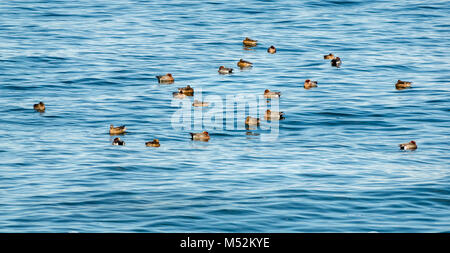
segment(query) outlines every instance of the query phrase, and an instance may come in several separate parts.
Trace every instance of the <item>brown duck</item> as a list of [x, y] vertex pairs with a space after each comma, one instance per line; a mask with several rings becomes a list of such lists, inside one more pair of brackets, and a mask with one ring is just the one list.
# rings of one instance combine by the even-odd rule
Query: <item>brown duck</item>
[[126, 127], [124, 126], [114, 127], [111, 123], [110, 128], [109, 132], [111, 136], [112, 135], [122, 134], [126, 131]]
[[191, 137], [192, 140], [207, 141], [209, 141], [210, 137], [208, 132], [204, 131], [200, 133], [190, 133]]
[[144, 144], [148, 147], [160, 147], [160, 144], [158, 139], [153, 139], [155, 140], [147, 142]]
[[174, 82], [174, 78], [173, 78], [172, 74], [168, 73], [165, 75], [156, 76], [156, 79], [157, 77], [159, 83], [172, 83]]
[[398, 80], [396, 84], [396, 89], [403, 89], [411, 87], [412, 82]]
[[242, 59], [240, 59], [240, 60], [237, 64], [238, 67], [243, 68], [247, 68], [252, 66], [252, 63], [248, 61], [246, 61]]
[[246, 121], [245, 119], [245, 124], [248, 125], [259, 125], [260, 123], [260, 119], [258, 118], [254, 118], [250, 116], [247, 116]]
[[308, 80], [305, 80], [304, 84], [304, 88], [307, 89], [309, 89], [313, 87], [317, 87], [317, 83], [319, 82], [315, 81], [311, 81], [310, 79], [306, 79]]
[[257, 40], [255, 40], [251, 39], [247, 37], [243, 40], [243, 44], [246, 46], [256, 46], [257, 44]]
[[178, 88], [178, 90], [179, 92], [184, 94], [188, 96], [193, 96], [194, 90], [190, 85], [185, 86], [187, 87], [182, 88]]
[[186, 95], [181, 92], [173, 92], [173, 97], [175, 98], [182, 99], [186, 97]]
[[199, 107], [205, 107], [209, 106], [209, 103], [207, 102], [203, 102], [196, 100], [195, 99], [192, 105], [192, 106]]
[[272, 111], [268, 109], [269, 110], [266, 110], [264, 118], [266, 119], [264, 120], [279, 120], [285, 118], [283, 117], [284, 113], [282, 112]]
[[280, 92], [275, 92], [271, 91], [268, 89], [267, 88], [264, 92], [264, 97], [267, 98], [278, 98], [282, 95], [281, 94]]
[[399, 144], [400, 149], [403, 150], [413, 150], [417, 149], [417, 145], [415, 141], [411, 141], [408, 143]]
[[34, 104], [34, 110], [41, 112], [44, 112], [45, 110], [45, 104], [42, 102], [37, 103], [39, 104]]
[[220, 66], [218, 72], [221, 74], [228, 74], [232, 73], [232, 70], [234, 69], [230, 68], [227, 68], [223, 66]]
[[276, 53], [276, 49], [273, 45], [269, 47], [267, 51], [267, 52], [271, 54], [275, 54]]
[[327, 55], [324, 55], [324, 59], [327, 60], [331, 60], [335, 58], [335, 56], [331, 53]]

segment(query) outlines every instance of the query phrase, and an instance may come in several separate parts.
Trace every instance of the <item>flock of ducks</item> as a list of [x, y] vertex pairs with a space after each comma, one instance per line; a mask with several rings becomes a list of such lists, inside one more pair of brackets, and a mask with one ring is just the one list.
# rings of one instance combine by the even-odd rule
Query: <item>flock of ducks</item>
[[[186, 87], [178, 88], [178, 92], [173, 92], [173, 97], [176, 98], [182, 99], [188, 96], [193, 96], [194, 90], [189, 84]], [[264, 117], [267, 121], [284, 119], [284, 113], [270, 110], [266, 110]], [[331, 53], [323, 56], [325, 60], [330, 60], [331, 66], [339, 68], [342, 63], [341, 59]], [[205, 131], [198, 133], [190, 133], [192, 140], [201, 141], [209, 141], [210, 137], [209, 133]], [[174, 82], [174, 78], [170, 72], [165, 75], [156, 76], [159, 83], [170, 84]], [[126, 133], [126, 127], [122, 126], [114, 127], [111, 123], [109, 131], [109, 135], [120, 135]], [[411, 141], [407, 143], [399, 144], [400, 150], [413, 150], [417, 149], [417, 145], [415, 141]], [[266, 99], [280, 98], [281, 93], [266, 89], [263, 94]], [[256, 126], [260, 124], [260, 119], [249, 116], [247, 116], [244, 123], [248, 126]], [[243, 41], [244, 49], [257, 46], [258, 41], [246, 37]], [[401, 89], [410, 88], [412, 83], [411, 82], [398, 80], [395, 85], [396, 89]], [[304, 81], [304, 89], [310, 89], [316, 87], [318, 82], [308, 79]], [[242, 69], [252, 67], [253, 63], [242, 59], [236, 65]], [[42, 113], [45, 112], [45, 105], [42, 101], [37, 104], [34, 104], [34, 110]], [[231, 74], [234, 69], [220, 66], [218, 72], [221, 74]], [[155, 139], [144, 144], [148, 147], [160, 147], [159, 139]], [[209, 106], [209, 103], [201, 101], [195, 100], [191, 106], [200, 107], [204, 107]], [[118, 137], [113, 140], [112, 145], [118, 145], [122, 146], [126, 143]], [[271, 54], [276, 54], [276, 48], [272, 45], [266, 51]]]

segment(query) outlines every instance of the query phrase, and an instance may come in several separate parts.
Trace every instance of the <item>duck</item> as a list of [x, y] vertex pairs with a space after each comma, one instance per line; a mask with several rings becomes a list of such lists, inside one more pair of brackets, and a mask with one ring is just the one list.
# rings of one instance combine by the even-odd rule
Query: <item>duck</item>
[[324, 59], [327, 60], [331, 60], [335, 58], [335, 56], [331, 53], [327, 55], [324, 55]]
[[149, 141], [144, 144], [148, 147], [160, 147], [160, 144], [158, 139], [154, 139], [153, 141]]
[[194, 90], [191, 86], [190, 88], [190, 85], [186, 85], [188, 86], [182, 88], [178, 88], [178, 90], [179, 92], [184, 94], [188, 96], [193, 96]]
[[250, 116], [247, 116], [246, 121], [245, 119], [245, 124], [248, 125], [259, 125], [260, 123], [260, 119], [258, 118], [254, 118]]
[[340, 67], [342, 62], [340, 58], [338, 57], [336, 57], [331, 60], [331, 65], [335, 67], [339, 67], [338, 68]]
[[264, 120], [277, 120], [284, 119], [283, 115], [285, 114], [283, 112], [273, 111], [273, 112], [269, 109], [267, 110], [266, 110], [264, 118], [266, 119]]
[[157, 77], [159, 83], [172, 83], [174, 82], [174, 78], [173, 78], [172, 74], [168, 73], [165, 75], [156, 76], [156, 79]]
[[271, 91], [268, 89], [267, 88], [264, 92], [264, 97], [267, 98], [279, 98], [281, 96], [281, 92], [275, 92]]
[[403, 89], [411, 87], [412, 82], [398, 80], [396, 84], [396, 89]]
[[276, 53], [276, 49], [273, 45], [269, 47], [267, 51], [267, 52], [271, 54], [275, 54]]
[[191, 137], [192, 140], [207, 141], [209, 141], [210, 137], [209, 133], [205, 131], [204, 131], [200, 133], [190, 133]]
[[234, 69], [230, 68], [227, 68], [223, 66], [220, 66], [218, 72], [221, 74], [228, 74], [232, 73], [232, 70]]
[[112, 145], [119, 145], [124, 146], [125, 144], [125, 142], [119, 138], [118, 137], [114, 139], [112, 143]]
[[41, 112], [44, 112], [45, 110], [45, 104], [42, 102], [37, 103], [39, 104], [34, 104], [34, 110]]
[[252, 65], [252, 63], [244, 60], [242, 59], [240, 59], [240, 60], [237, 64], [238, 67], [243, 68], [251, 67]]
[[399, 144], [400, 149], [403, 150], [413, 150], [417, 149], [417, 145], [415, 141], [411, 141], [408, 143]]
[[203, 102], [196, 100], [195, 99], [192, 105], [192, 106], [199, 107], [205, 107], [209, 106], [209, 103], [207, 102]]
[[308, 80], [305, 80], [304, 84], [304, 88], [307, 89], [309, 89], [313, 87], [317, 87], [317, 83], [319, 82], [315, 81], [311, 81], [310, 79], [306, 79]]
[[247, 37], [243, 40], [243, 44], [246, 46], [256, 46], [257, 44], [257, 40], [255, 40], [251, 39]]
[[114, 127], [111, 123], [110, 128], [109, 132], [111, 136], [112, 135], [122, 134], [126, 131], [126, 127], [124, 126]]
[[182, 99], [186, 97], [186, 95], [181, 92], [173, 92], [173, 97], [175, 98]]

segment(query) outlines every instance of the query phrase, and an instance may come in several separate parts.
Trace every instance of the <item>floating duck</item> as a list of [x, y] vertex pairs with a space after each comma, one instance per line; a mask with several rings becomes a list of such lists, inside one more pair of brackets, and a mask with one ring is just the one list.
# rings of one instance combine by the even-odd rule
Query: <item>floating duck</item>
[[125, 142], [119, 138], [118, 137], [114, 139], [112, 143], [112, 145], [119, 145], [124, 146], [125, 144]]
[[45, 106], [43, 102], [39, 102], [38, 104], [34, 104], [34, 110], [41, 112], [44, 112], [45, 110]]
[[412, 82], [398, 80], [396, 84], [396, 89], [403, 89], [411, 87]]
[[264, 92], [264, 97], [267, 98], [278, 98], [282, 95], [281, 94], [280, 92], [275, 92], [271, 91], [268, 89], [267, 88]]
[[317, 87], [317, 83], [319, 82], [315, 81], [311, 81], [310, 79], [306, 79], [308, 80], [305, 80], [304, 84], [304, 88], [307, 89], [309, 89], [313, 87]]
[[284, 119], [283, 115], [285, 114], [282, 112], [273, 111], [269, 110], [270, 109], [266, 110], [264, 118], [266, 119], [264, 120], [277, 120]]
[[269, 47], [267, 51], [268, 53], [275, 54], [276, 53], [276, 49], [273, 45]]
[[257, 40], [255, 40], [251, 39], [247, 37], [243, 40], [243, 44], [246, 46], [256, 46], [257, 44]]
[[244, 60], [242, 59], [240, 59], [240, 60], [237, 64], [238, 67], [243, 68], [247, 68], [252, 66], [252, 63]]
[[156, 79], [157, 77], [159, 83], [172, 83], [174, 82], [174, 78], [173, 78], [172, 74], [169, 73], [165, 75], [156, 76]]
[[147, 142], [144, 144], [148, 147], [160, 147], [160, 144], [158, 139], [153, 139], [155, 140]]
[[331, 60], [331, 65], [335, 67], [340, 67], [342, 62], [340, 58], [338, 57], [336, 57]]
[[186, 95], [181, 92], [173, 92], [173, 97], [175, 98], [182, 99], [186, 97]]
[[124, 126], [114, 127], [111, 123], [110, 128], [109, 132], [111, 136], [112, 135], [122, 134], [126, 131], [126, 127]]
[[324, 59], [327, 60], [331, 60], [335, 58], [335, 56], [331, 53], [327, 55], [324, 55]]
[[185, 86], [187, 87], [182, 88], [178, 88], [179, 92], [184, 94], [188, 96], [193, 96], [194, 90], [191, 86], [190, 88], [190, 85]]
[[210, 137], [208, 132], [204, 131], [201, 133], [190, 133], [191, 137], [192, 140], [207, 141], [209, 141]]
[[415, 141], [411, 141], [408, 143], [399, 144], [400, 149], [403, 150], [413, 150], [417, 149], [417, 145]]
[[260, 123], [260, 119], [258, 118], [254, 118], [250, 116], [247, 116], [246, 121], [245, 119], [245, 124], [248, 125], [259, 125]]
[[232, 70], [234, 69], [230, 68], [225, 68], [224, 66], [220, 66], [218, 72], [221, 74], [228, 74], [232, 73]]
[[205, 102], [201, 102], [197, 100], [194, 100], [193, 104], [192, 105], [196, 107], [205, 107], [209, 106], [209, 103]]

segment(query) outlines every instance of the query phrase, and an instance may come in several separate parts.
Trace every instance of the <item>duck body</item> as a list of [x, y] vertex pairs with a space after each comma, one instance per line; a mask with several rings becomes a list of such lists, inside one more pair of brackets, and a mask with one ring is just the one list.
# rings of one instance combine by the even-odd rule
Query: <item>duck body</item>
[[317, 84], [319, 82], [315, 81], [312, 81], [308, 79], [306, 80], [305, 80], [304, 84], [304, 88], [307, 89], [313, 88], [314, 87], [318, 87]]
[[335, 58], [331, 60], [331, 65], [335, 67], [339, 67], [338, 68], [341, 66], [342, 62], [340, 58], [339, 57], [335, 57]]
[[111, 123], [110, 128], [109, 132], [111, 136], [112, 135], [122, 134], [126, 131], [126, 127], [124, 126], [114, 127]]
[[199, 107], [205, 107], [209, 106], [209, 103], [205, 102], [197, 101], [199, 100], [194, 100], [193, 104], [192, 105], [192, 106]]
[[247, 68], [252, 66], [252, 63], [248, 61], [241, 59], [240, 60], [237, 64], [238, 67], [243, 68]]
[[411, 141], [408, 143], [399, 144], [400, 149], [403, 150], [413, 150], [417, 149], [417, 145], [415, 141]]
[[221, 74], [228, 74], [232, 73], [232, 70], [234, 69], [230, 68], [227, 68], [223, 66], [220, 66], [218, 72]]
[[396, 84], [396, 89], [401, 89], [410, 88], [412, 83], [412, 82], [398, 80]]
[[266, 89], [264, 93], [264, 97], [267, 98], [279, 98], [281, 96], [281, 92], [275, 92], [271, 91], [268, 89]]
[[272, 46], [268, 48], [267, 52], [271, 54], [275, 54], [276, 53], [276, 49], [272, 44]]
[[170, 83], [174, 82], [174, 78], [173, 78], [172, 74], [168, 73], [169, 74], [157, 76], [155, 77], [157, 78], [159, 83]]
[[327, 60], [331, 60], [335, 58], [335, 56], [331, 53], [327, 55], [324, 55], [324, 59]]
[[200, 133], [190, 133], [191, 137], [192, 140], [205, 141], [209, 141], [210, 137], [208, 132], [204, 131]]
[[155, 140], [151, 141], [145, 143], [147, 147], [160, 147], [160, 144], [158, 139], [153, 139]]
[[125, 144], [125, 142], [119, 138], [118, 137], [114, 139], [112, 143], [112, 145], [119, 146], [124, 146]]
[[248, 46], [252, 47], [257, 45], [257, 40], [249, 39], [251, 38], [246, 37], [243, 41], [244, 46]]
[[260, 123], [260, 119], [258, 118], [254, 118], [250, 116], [247, 116], [246, 121], [245, 119], [245, 124], [248, 125], [259, 125]]
[[268, 109], [269, 110], [266, 110], [264, 118], [266, 119], [264, 120], [279, 120], [284, 119], [283, 115], [285, 114], [282, 112], [272, 111]]
[[190, 85], [185, 86], [187, 87], [182, 88], [178, 88], [178, 90], [179, 92], [188, 96], [193, 96], [194, 90], [191, 86], [190, 88]]
[[39, 104], [34, 104], [33, 108], [35, 108], [33, 109], [40, 112], [44, 112], [45, 110], [45, 104], [42, 102], [37, 103]]
[[186, 95], [181, 92], [173, 92], [173, 97], [175, 98], [182, 99], [186, 97]]

